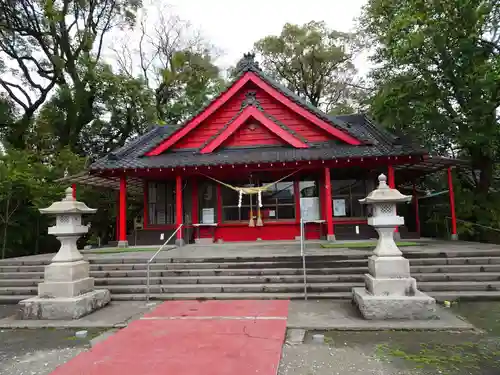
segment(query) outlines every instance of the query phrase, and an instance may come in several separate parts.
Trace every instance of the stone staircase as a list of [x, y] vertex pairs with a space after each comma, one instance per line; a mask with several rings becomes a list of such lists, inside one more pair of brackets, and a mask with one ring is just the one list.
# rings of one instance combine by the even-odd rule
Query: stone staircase
[[[151, 298], [158, 300], [181, 299], [270, 299], [303, 298], [302, 259], [297, 256], [270, 256], [250, 258], [208, 258], [160, 259], [151, 265]], [[439, 300], [470, 299], [500, 299], [500, 250], [478, 250], [459, 252], [408, 252], [404, 255], [410, 259], [412, 275], [418, 280], [418, 288]], [[351, 299], [351, 288], [365, 284], [363, 276], [367, 271], [367, 256], [364, 252], [353, 250], [349, 255], [308, 255], [307, 262], [308, 298], [322, 298]], [[144, 300], [146, 296], [146, 258], [101, 258], [89, 259], [91, 266], [91, 276], [95, 278], [96, 287], [109, 289], [113, 300]], [[8, 260], [0, 262], [0, 304], [16, 303], [37, 293], [37, 284], [42, 281], [45, 261], [23, 260]]]

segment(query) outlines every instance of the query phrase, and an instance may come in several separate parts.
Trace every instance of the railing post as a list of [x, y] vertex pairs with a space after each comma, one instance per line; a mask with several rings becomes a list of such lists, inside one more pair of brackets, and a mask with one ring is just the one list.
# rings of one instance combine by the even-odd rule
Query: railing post
[[300, 233], [301, 245], [300, 243], [301, 249], [302, 265], [303, 269], [303, 273], [304, 293], [304, 299], [307, 300], [307, 281], [306, 268], [305, 255], [305, 251], [304, 246], [305, 248], [304, 237], [304, 231], [305, 233], [304, 226], [304, 222], [302, 218], [300, 220]]

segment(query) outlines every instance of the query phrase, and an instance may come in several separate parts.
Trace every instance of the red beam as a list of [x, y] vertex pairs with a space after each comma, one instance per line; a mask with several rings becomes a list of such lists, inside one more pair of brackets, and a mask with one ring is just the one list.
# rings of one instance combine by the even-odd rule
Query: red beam
[[127, 209], [126, 204], [126, 187], [127, 183], [126, 176], [122, 175], [120, 178], [120, 195], [119, 200], [120, 204], [119, 205], [119, 241], [127, 241], [126, 234], [126, 223], [127, 225], [126, 213]]
[[76, 200], [77, 188], [76, 184], [72, 184], [72, 196], [74, 200]]
[[298, 105], [274, 88], [265, 82], [259, 77], [253, 73], [250, 72], [251, 81], [282, 104], [319, 127], [336, 138], [341, 140], [351, 145], [360, 145], [361, 143], [359, 140], [327, 123], [312, 113]]
[[[180, 175], [177, 175], [176, 178], [176, 227], [183, 223], [183, 212], [182, 187], [182, 179]], [[182, 229], [177, 232], [177, 238], [178, 240], [182, 240], [182, 233], [183, 233]]]
[[146, 156], [153, 156], [161, 154], [177, 142], [187, 134], [194, 129], [230, 99], [239, 90], [251, 79], [247, 72], [240, 80], [239, 80], [218, 98], [211, 103], [207, 108], [183, 127], [172, 135], [165, 141], [155, 148], [147, 153]]
[[143, 229], [146, 229], [149, 223], [149, 199], [148, 195], [149, 191], [148, 187], [149, 185], [147, 180], [143, 180], [143, 205], [144, 203], [143, 212]]
[[451, 221], [452, 226], [451, 230], [453, 232], [451, 233], [453, 238], [457, 236], [457, 224], [456, 217], [455, 204], [455, 200], [453, 187], [452, 170], [450, 166], [447, 171], [448, 175], [449, 197], [450, 201]]
[[200, 151], [202, 154], [211, 153], [240, 128], [242, 124], [244, 124], [246, 120], [252, 117], [269, 130], [287, 143], [297, 148], [308, 148], [308, 145], [301, 141], [266, 117], [259, 110], [254, 107], [247, 107], [223, 132]]
[[323, 202], [324, 206], [327, 226], [327, 239], [334, 237], [334, 232], [332, 202], [331, 181], [330, 170], [327, 166], [324, 168], [325, 190], [324, 198], [326, 200]]

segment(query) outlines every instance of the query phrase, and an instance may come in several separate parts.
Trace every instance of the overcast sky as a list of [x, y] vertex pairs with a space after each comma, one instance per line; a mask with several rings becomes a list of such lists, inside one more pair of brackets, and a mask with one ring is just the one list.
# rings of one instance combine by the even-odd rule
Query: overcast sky
[[[244, 53], [252, 49], [253, 43], [262, 37], [273, 34], [278, 35], [285, 23], [303, 24], [312, 20], [317, 21], [325, 21], [329, 27], [341, 31], [353, 31], [356, 17], [360, 15], [361, 8], [367, 0], [255, 0], [245, 1], [223, 0], [166, 0], [180, 17], [191, 22], [194, 27], [200, 28], [203, 33], [213, 44], [222, 49], [224, 54], [218, 62], [224, 68], [235, 64]], [[364, 57], [358, 57], [355, 62], [362, 75], [368, 68]]]

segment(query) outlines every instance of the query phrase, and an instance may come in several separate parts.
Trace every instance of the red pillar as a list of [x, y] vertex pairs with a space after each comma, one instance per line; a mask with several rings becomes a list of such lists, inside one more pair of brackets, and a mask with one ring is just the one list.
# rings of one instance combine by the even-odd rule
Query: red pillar
[[77, 188], [76, 184], [72, 184], [72, 196], [75, 201], [76, 199]]
[[144, 180], [143, 185], [143, 205], [144, 203], [143, 212], [143, 228], [147, 227], [149, 223], [149, 199], [148, 195], [149, 191], [149, 186], [148, 181]]
[[219, 184], [216, 185], [217, 209], [217, 224], [220, 225], [222, 221], [222, 192], [221, 185]]
[[457, 230], [457, 225], [455, 207], [455, 200], [453, 186], [452, 171], [450, 166], [447, 171], [448, 173], [449, 198], [450, 200], [451, 222], [451, 239], [455, 240], [458, 239]]
[[[395, 182], [395, 174], [394, 169], [392, 165], [389, 165], [388, 168], [388, 181], [389, 187], [394, 189], [396, 187]], [[399, 232], [399, 228], [397, 226], [395, 230], [396, 233]]]
[[294, 180], [294, 185], [295, 213], [295, 218], [296, 223], [300, 223], [301, 214], [300, 197], [300, 181], [298, 180]]
[[330, 169], [325, 166], [324, 171], [325, 188], [324, 195], [324, 210], [326, 218], [327, 228], [327, 240], [335, 240], [333, 220], [332, 199], [331, 184]]
[[[181, 223], [182, 225], [183, 221], [183, 212], [182, 189], [182, 180], [180, 175], [177, 175], [176, 178], [176, 227], [177, 229]], [[183, 231], [182, 229], [177, 232], [177, 233], [176, 237], [178, 241], [178, 242], [182, 242], [183, 238], [182, 233], [183, 235]]]
[[120, 184], [119, 207], [119, 241], [120, 245], [127, 246], [126, 229], [126, 213], [127, 209], [126, 204], [126, 187], [127, 183], [125, 174], [120, 177]]
[[419, 207], [418, 196], [417, 197], [416, 186], [414, 182], [413, 184], [413, 190], [414, 208], [415, 214], [416, 230], [419, 237], [420, 237], [421, 228], [420, 227]]
[[120, 237], [120, 231], [119, 227], [120, 219], [120, 203], [119, 205], [120, 199], [120, 192], [118, 191], [116, 195], [116, 219], [115, 232], [116, 241], [119, 241]]

